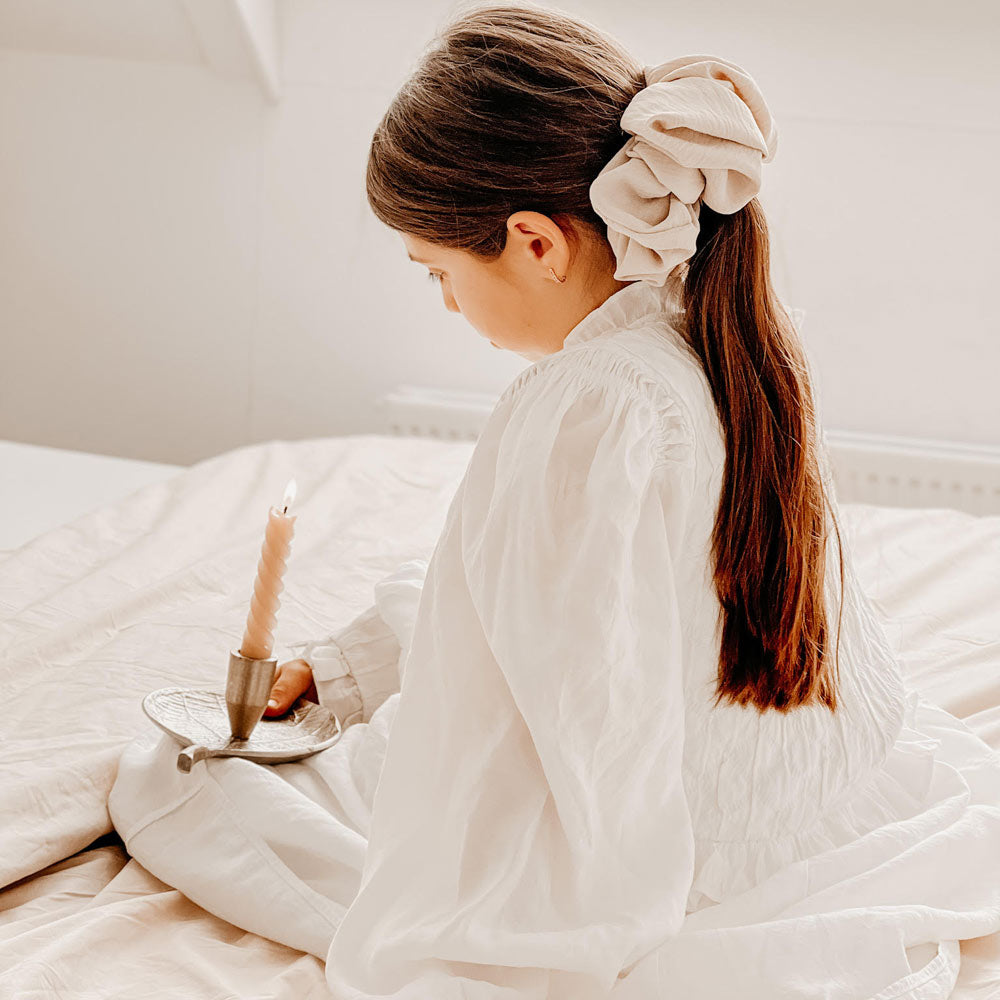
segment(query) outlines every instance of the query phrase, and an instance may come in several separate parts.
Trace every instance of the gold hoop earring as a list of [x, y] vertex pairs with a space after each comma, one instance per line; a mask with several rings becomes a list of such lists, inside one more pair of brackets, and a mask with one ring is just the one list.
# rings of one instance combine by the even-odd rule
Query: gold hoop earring
[[550, 265], [549, 270], [553, 278], [561, 283], [563, 283], [567, 280], [567, 276], [558, 277], [553, 269]]

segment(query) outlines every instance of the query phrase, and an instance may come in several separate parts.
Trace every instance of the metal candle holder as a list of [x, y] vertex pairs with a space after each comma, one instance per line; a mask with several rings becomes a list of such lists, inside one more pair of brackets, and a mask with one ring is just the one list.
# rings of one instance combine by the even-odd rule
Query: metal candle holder
[[277, 658], [255, 659], [244, 656], [237, 650], [230, 650], [225, 696], [232, 737], [237, 740], [247, 740], [264, 714], [275, 677]]
[[189, 773], [196, 762], [212, 757], [238, 757], [264, 764], [275, 764], [303, 759], [337, 743], [342, 733], [340, 721], [331, 709], [300, 696], [282, 716], [261, 722], [272, 687], [276, 668], [276, 658], [253, 659], [231, 650], [225, 693], [198, 688], [168, 687], [149, 692], [142, 701], [142, 709], [150, 720], [181, 744], [176, 763], [180, 772]]

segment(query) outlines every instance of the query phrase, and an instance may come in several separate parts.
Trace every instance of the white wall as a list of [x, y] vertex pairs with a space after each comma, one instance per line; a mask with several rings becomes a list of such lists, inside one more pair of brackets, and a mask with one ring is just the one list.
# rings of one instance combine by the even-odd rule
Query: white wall
[[[496, 350], [444, 306], [422, 268], [407, 261], [401, 241], [373, 218], [364, 199], [363, 172], [369, 134], [451, 2], [282, 0], [279, 5], [283, 97], [272, 105], [250, 81], [216, 75], [196, 57], [192, 39], [160, 53], [147, 44], [137, 57], [23, 28], [4, 37], [0, 4], [0, 324], [0, 438], [183, 464], [252, 441], [380, 430], [373, 398], [400, 382], [500, 392], [526, 363]], [[992, 3], [746, 3], [730, 0], [668, 5], [650, 0], [567, 0], [561, 5], [612, 30], [649, 65], [691, 51], [723, 55], [745, 66], [760, 84], [779, 123], [779, 154], [766, 168], [762, 201], [771, 221], [775, 279], [782, 298], [806, 312], [804, 332], [827, 428], [1000, 445], [1000, 333], [992, 300], [997, 270], [998, 63], [994, 56], [998, 16]], [[190, 31], [179, 4], [161, 31]], [[91, 0], [111, 17], [121, 3]]]

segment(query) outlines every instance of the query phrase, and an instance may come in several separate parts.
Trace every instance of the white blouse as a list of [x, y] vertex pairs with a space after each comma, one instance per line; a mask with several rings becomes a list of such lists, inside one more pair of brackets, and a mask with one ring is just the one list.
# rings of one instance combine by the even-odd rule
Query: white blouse
[[[620, 290], [573, 328], [562, 350], [528, 367], [502, 394], [478, 441], [429, 563], [413, 560], [376, 587], [376, 604], [338, 634], [306, 645], [320, 697], [350, 726], [390, 712], [392, 727], [375, 796], [360, 891], [343, 918], [327, 956], [327, 980], [338, 998], [485, 1000], [825, 997], [947, 997], [958, 971], [960, 939], [1000, 930], [1000, 759], [962, 723], [907, 689], [879, 619], [845, 556], [846, 587], [841, 627], [839, 710], [813, 704], [785, 714], [713, 701], [718, 664], [720, 610], [708, 559], [726, 449], [704, 370], [679, 333], [667, 291], [639, 281]], [[827, 594], [835, 639], [840, 580], [835, 535], [827, 562]]]

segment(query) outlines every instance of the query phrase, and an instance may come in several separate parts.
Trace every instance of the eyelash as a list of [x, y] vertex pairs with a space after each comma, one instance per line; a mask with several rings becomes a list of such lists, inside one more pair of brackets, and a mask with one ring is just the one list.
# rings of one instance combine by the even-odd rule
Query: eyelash
[[435, 282], [440, 282], [441, 278], [440, 274], [432, 272], [429, 272], [427, 276], [428, 280]]

